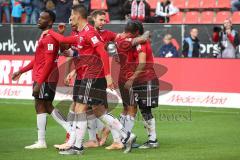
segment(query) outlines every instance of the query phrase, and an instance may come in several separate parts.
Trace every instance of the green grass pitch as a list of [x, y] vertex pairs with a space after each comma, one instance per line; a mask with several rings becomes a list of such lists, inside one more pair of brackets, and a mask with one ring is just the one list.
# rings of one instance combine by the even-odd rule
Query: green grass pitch
[[[160, 106], [153, 111], [156, 117], [158, 139], [160, 143], [160, 147], [157, 149], [149, 149], [147, 150], [133, 149], [131, 153], [127, 154], [123, 154], [122, 151], [107, 151], [102, 147], [94, 149], [86, 149], [84, 155], [80, 156], [67, 156], [59, 155], [53, 147], [54, 144], [62, 143], [65, 137], [65, 131], [50, 117], [48, 117], [47, 138], [48, 149], [36, 150], [25, 150], [23, 146], [31, 144], [36, 140], [36, 117], [32, 101], [22, 100], [8, 100], [0, 99], [0, 160], [44, 160], [73, 160], [77, 159], [90, 160], [240, 160], [240, 109], [225, 109], [215, 108], [193, 107]], [[140, 116], [138, 115], [133, 132], [138, 136], [137, 143], [143, 143], [146, 139], [146, 133], [141, 122]], [[114, 115], [119, 115], [121, 108], [121, 106], [113, 110]], [[111, 144], [111, 139], [108, 139], [107, 145]]]

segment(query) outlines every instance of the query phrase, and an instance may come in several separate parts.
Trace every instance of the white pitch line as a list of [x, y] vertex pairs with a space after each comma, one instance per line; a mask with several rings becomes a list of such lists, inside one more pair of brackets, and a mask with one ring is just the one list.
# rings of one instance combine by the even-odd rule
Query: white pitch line
[[[236, 115], [240, 114], [240, 112], [231, 112], [219, 111], [215, 111], [199, 110], [191, 109], [187, 110], [183, 110], [176, 108], [175, 110], [174, 108], [170, 109], [163, 109], [165, 108], [161, 109], [160, 106], [157, 110], [173, 111], [177, 111], [188, 112], [191, 110], [191, 112], [209, 113], [224, 114], [236, 114]], [[13, 102], [1, 101], [0, 99], [0, 104], [11, 104], [15, 105], [19, 104], [26, 105], [33, 105], [33, 102], [28, 101], [26, 102]], [[117, 108], [121, 108], [122, 107], [121, 105], [117, 105]], [[205, 108], [204, 106], [203, 108]]]
[[174, 109], [158, 109], [160, 110], [175, 111], [180, 111], [187, 112], [185, 111], [189, 112], [191, 110], [191, 112], [198, 112], [202, 113], [200, 112], [207, 113], [215, 113], [220, 114], [218, 113], [227, 114], [240, 114], [240, 112], [232, 112], [218, 111], [213, 111], [199, 110], [194, 110], [196, 109], [192, 110], [193, 109], [186, 110]]

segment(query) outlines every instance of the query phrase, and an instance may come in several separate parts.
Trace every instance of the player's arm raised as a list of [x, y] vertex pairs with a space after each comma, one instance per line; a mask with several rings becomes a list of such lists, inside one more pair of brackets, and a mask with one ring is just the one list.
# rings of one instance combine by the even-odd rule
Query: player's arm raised
[[62, 43], [69, 44], [73, 44], [78, 43], [78, 36], [68, 36], [66, 37], [54, 31], [54, 30], [51, 29], [46, 32], [49, 34], [55, 39], [59, 42]]

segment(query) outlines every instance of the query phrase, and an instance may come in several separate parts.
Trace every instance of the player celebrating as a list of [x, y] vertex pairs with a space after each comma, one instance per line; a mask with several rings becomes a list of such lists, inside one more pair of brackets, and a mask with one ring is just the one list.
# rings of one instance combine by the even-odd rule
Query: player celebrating
[[65, 37], [51, 30], [48, 33], [52, 35], [55, 39], [62, 43], [78, 43], [78, 52], [80, 56], [78, 66], [76, 67], [84, 67], [84, 77], [80, 82], [76, 82], [74, 87], [74, 91], [73, 99], [76, 103], [75, 108], [75, 118], [74, 123], [76, 123], [75, 133], [76, 139], [75, 143], [73, 147], [69, 147], [67, 150], [59, 152], [61, 154], [65, 154], [69, 155], [74, 154], [81, 154], [83, 151], [83, 146], [82, 144], [85, 133], [87, 127], [87, 123], [86, 112], [89, 104], [92, 106], [94, 114], [97, 117], [109, 127], [116, 129], [123, 138], [123, 142], [126, 144], [126, 148], [125, 153], [131, 152], [131, 144], [135, 141], [136, 137], [134, 134], [126, 131], [118, 120], [111, 115], [106, 113], [106, 109], [104, 105], [106, 97], [106, 88], [109, 87], [113, 89], [113, 83], [112, 79], [110, 75], [109, 66], [109, 58], [104, 48], [104, 44], [101, 40], [101, 38], [94, 28], [87, 23], [87, 11], [85, 7], [81, 5], [77, 5], [72, 7], [71, 23], [78, 25], [78, 30], [79, 32], [78, 36]]
[[[58, 110], [53, 108], [52, 102], [54, 98], [55, 94], [55, 90], [57, 85], [58, 80], [58, 76], [57, 61], [58, 57], [59, 43], [50, 35], [43, 32], [41, 36], [38, 41], [38, 46], [37, 46], [34, 59], [26, 66], [17, 72], [13, 73], [12, 78], [14, 80], [18, 80], [23, 73], [32, 70], [33, 72], [32, 77], [34, 82], [33, 87], [33, 95], [35, 99], [35, 107], [37, 115], [38, 140], [35, 144], [24, 147], [27, 149], [34, 149], [47, 148], [45, 139], [45, 135], [46, 131], [45, 130], [47, 122], [47, 113], [49, 114], [68, 131], [69, 127], [68, 124], [61, 115]], [[45, 31], [51, 28], [55, 20], [55, 13], [46, 9], [45, 11], [41, 12], [40, 17], [38, 21], [38, 28]]]
[[[159, 86], [157, 77], [153, 68], [153, 55], [150, 43], [149, 41], [143, 44], [139, 44], [136, 48], [132, 48], [131, 44], [129, 40], [138, 35], [143, 33], [143, 27], [141, 22], [135, 21], [129, 21], [125, 28], [125, 32], [117, 37], [116, 41], [119, 55], [120, 59], [120, 63], [119, 86], [121, 94], [123, 101], [124, 109], [120, 119], [125, 120], [125, 128], [131, 131], [134, 125], [134, 118], [136, 114], [137, 110], [136, 106], [138, 105], [143, 117], [144, 121], [144, 125], [147, 130], [149, 136], [149, 140], [143, 145], [138, 148], [154, 148], [158, 146], [156, 135], [155, 126], [155, 120], [152, 115], [151, 108], [156, 107], [158, 103]], [[124, 48], [122, 47], [124, 43]]]

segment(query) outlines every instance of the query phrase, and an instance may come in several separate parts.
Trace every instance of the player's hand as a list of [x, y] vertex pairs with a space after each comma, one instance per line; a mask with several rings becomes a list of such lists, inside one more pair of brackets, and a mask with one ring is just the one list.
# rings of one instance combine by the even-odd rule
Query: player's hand
[[120, 63], [120, 59], [118, 55], [113, 55], [113, 60], [114, 58], [115, 62]]
[[20, 77], [22, 73], [21, 74], [18, 70], [16, 73], [15, 71], [12, 75], [12, 80], [16, 81], [19, 80]]
[[68, 74], [64, 80], [64, 84], [67, 86], [70, 86], [70, 83], [73, 78], [74, 78], [76, 71], [77, 70], [74, 70], [72, 71]]
[[66, 57], [73, 57], [74, 53], [75, 52], [71, 49], [70, 49], [63, 51], [62, 55]]
[[231, 29], [227, 29], [226, 32], [227, 34], [231, 34]]
[[112, 89], [110, 90], [114, 90], [114, 83], [112, 78], [111, 75], [108, 75], [104, 78], [106, 78], [107, 84], [107, 88]]
[[33, 96], [39, 96], [40, 89], [41, 85], [40, 85], [37, 83], [36, 83], [33, 88]]
[[132, 80], [134, 79], [130, 79], [125, 83], [124, 87], [129, 90], [132, 86], [134, 81]]
[[59, 23], [58, 28], [58, 33], [63, 34], [65, 32], [66, 28], [66, 24], [64, 23]]

